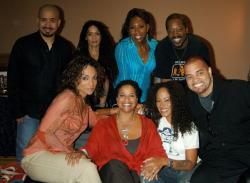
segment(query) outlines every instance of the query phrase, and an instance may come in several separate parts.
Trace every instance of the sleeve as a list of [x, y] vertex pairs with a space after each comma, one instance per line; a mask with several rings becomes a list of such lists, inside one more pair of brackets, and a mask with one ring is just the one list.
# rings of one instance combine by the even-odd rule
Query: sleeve
[[194, 126], [191, 132], [190, 133], [188, 132], [183, 135], [184, 147], [186, 149], [190, 149], [199, 148], [199, 137], [198, 132], [196, 127]]
[[148, 158], [151, 157], [155, 156], [160, 157], [165, 157], [167, 156], [164, 149], [163, 148], [161, 139], [158, 133], [156, 128], [151, 120], [148, 120], [147, 129], [148, 134], [146, 135], [149, 137], [148, 141], [147, 154]]
[[89, 122], [88, 120], [88, 122], [90, 126], [90, 127], [94, 127], [96, 125], [98, 118], [94, 112], [93, 111], [91, 107], [89, 105], [88, 110], [89, 119], [88, 117]]
[[21, 75], [21, 71], [20, 69], [23, 62], [22, 60], [24, 56], [23, 55], [19, 40], [14, 45], [11, 52], [8, 64], [8, 78], [7, 76], [8, 98], [9, 108], [12, 115], [15, 119], [18, 118], [22, 117], [25, 115], [23, 111], [22, 112], [20, 97], [20, 85], [21, 83], [20, 78], [22, 78]]
[[70, 147], [68, 147], [67, 143], [63, 142], [61, 137], [57, 131], [64, 125], [64, 121], [67, 120], [68, 115], [70, 112], [69, 108], [73, 105], [71, 97], [59, 94], [54, 100], [48, 109], [43, 119], [42, 118], [41, 124], [39, 128], [37, 133], [39, 138], [50, 151], [54, 152], [63, 150], [67, 152], [74, 150]]
[[246, 85], [247, 101], [248, 107], [250, 110], [250, 81], [248, 81]]
[[99, 123], [100, 123], [99, 121], [98, 124], [93, 128], [86, 144], [82, 147], [79, 149], [81, 150], [85, 149], [86, 150], [88, 155], [93, 161], [98, 161], [96, 160], [102, 156], [99, 156], [101, 152], [99, 152], [100, 147], [102, 143], [101, 137], [100, 139], [102, 133], [101, 130]]
[[115, 86], [121, 81], [126, 79], [126, 59], [127, 57], [126, 52], [126, 48], [124, 46], [123, 42], [119, 42], [121, 43], [118, 43], [115, 49], [115, 59], [117, 64], [118, 70], [118, 75], [117, 79], [115, 83]]
[[167, 44], [167, 42], [163, 40], [164, 41], [160, 42], [159, 43], [156, 47], [155, 54], [156, 66], [154, 72], [154, 76], [163, 79], [167, 79], [171, 78], [171, 70], [172, 66], [171, 65], [171, 61], [167, 59], [168, 49], [165, 44]]

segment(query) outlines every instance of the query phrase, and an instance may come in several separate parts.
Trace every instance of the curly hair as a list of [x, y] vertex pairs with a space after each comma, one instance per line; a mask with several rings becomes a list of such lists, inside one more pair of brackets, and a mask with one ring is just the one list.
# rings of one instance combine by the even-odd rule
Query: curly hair
[[95, 68], [97, 72], [97, 84], [96, 89], [95, 91], [96, 95], [101, 96], [103, 92], [103, 83], [105, 79], [103, 76], [102, 72], [103, 72], [98, 62], [97, 62], [90, 58], [86, 58], [82, 56], [77, 56], [69, 63], [63, 73], [60, 87], [59, 92], [60, 92], [66, 89], [70, 89], [72, 91], [77, 95], [79, 95], [79, 91], [77, 88], [79, 79], [80, 79], [82, 74], [82, 70], [86, 68], [87, 66], [91, 66]]
[[129, 26], [130, 22], [134, 17], [138, 17], [144, 20], [145, 23], [149, 25], [148, 36], [149, 40], [153, 38], [154, 34], [154, 28], [152, 27], [153, 23], [152, 21], [153, 21], [149, 12], [148, 13], [145, 9], [133, 8], [128, 13], [122, 28], [121, 34], [122, 32], [122, 38], [120, 39], [123, 39], [127, 37], [129, 37]]
[[101, 39], [99, 51], [99, 57], [98, 61], [105, 70], [105, 74], [106, 74], [110, 82], [113, 83], [118, 73], [118, 68], [116, 62], [115, 63], [114, 52], [115, 42], [109, 31], [107, 26], [103, 23], [99, 21], [93, 20], [88, 20], [83, 26], [81, 31], [79, 40], [76, 53], [78, 55], [83, 55], [87, 57], [91, 57], [88, 47], [88, 43], [86, 39], [89, 27], [94, 26], [97, 28], [100, 33], [101, 37]]
[[182, 135], [187, 132], [191, 132], [193, 127], [193, 122], [192, 124], [193, 118], [191, 112], [186, 102], [185, 97], [185, 92], [182, 86], [182, 85], [175, 81], [172, 81], [164, 83], [160, 83], [153, 85], [149, 91], [147, 99], [145, 103], [145, 112], [146, 116], [152, 119], [156, 124], [158, 126], [159, 121], [162, 116], [161, 115], [156, 105], [156, 95], [159, 89], [162, 88], [166, 88], [170, 95], [170, 98], [172, 110], [172, 118], [171, 123], [173, 127], [174, 133], [174, 137], [178, 137], [178, 132], [180, 131]]

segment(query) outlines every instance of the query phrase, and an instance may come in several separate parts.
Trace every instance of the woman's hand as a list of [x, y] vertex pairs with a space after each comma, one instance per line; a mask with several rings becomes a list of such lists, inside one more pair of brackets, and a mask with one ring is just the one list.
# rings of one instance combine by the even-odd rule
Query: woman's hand
[[141, 171], [143, 176], [144, 176], [144, 178], [150, 181], [151, 180], [155, 179], [156, 178], [157, 180], [157, 175], [161, 168], [166, 164], [167, 164], [167, 158], [153, 157], [146, 159], [143, 163], [141, 167]]
[[86, 156], [80, 151], [74, 151], [67, 153], [65, 159], [66, 160], [68, 165], [73, 166], [79, 163], [79, 160], [82, 158], [86, 159]]

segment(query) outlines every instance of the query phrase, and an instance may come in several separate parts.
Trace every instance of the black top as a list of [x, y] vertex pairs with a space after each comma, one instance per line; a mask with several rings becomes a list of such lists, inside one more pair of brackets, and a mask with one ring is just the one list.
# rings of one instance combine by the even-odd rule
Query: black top
[[55, 97], [59, 80], [62, 72], [65, 68], [68, 62], [72, 59], [73, 49], [72, 44], [60, 36], [56, 36], [50, 51], [46, 43], [42, 38], [38, 31], [17, 40], [12, 49], [8, 66], [8, 95], [11, 114], [15, 119], [27, 115], [39, 119], [42, 117], [51, 101]]
[[250, 82], [243, 81], [237, 80], [221, 80], [214, 78], [214, 83], [213, 87], [212, 100], [214, 101], [213, 108], [211, 112], [207, 112], [202, 106], [199, 99], [198, 95], [190, 91], [188, 95], [189, 103], [193, 114], [195, 119], [195, 123], [198, 128], [200, 136], [200, 149], [199, 156], [204, 160], [211, 160], [221, 158], [226, 158], [241, 160], [250, 166], [250, 94]]
[[210, 60], [208, 48], [197, 36], [190, 34], [187, 35], [188, 42], [187, 46], [183, 49], [178, 49], [174, 48], [169, 38], [167, 37], [160, 41], [158, 45], [157, 46], [155, 53], [156, 61], [156, 67], [154, 71], [154, 76], [161, 78], [168, 79], [177, 80], [181, 81], [185, 79], [184, 76], [184, 67], [183, 67], [187, 58], [191, 56], [202, 56], [207, 62], [210, 67]]

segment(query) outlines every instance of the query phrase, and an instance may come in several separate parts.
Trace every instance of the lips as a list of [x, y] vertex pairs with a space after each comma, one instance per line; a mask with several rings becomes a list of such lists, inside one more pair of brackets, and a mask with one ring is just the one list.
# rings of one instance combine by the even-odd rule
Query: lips
[[165, 108], [164, 109], [160, 109], [161, 112], [167, 112], [169, 110]]

